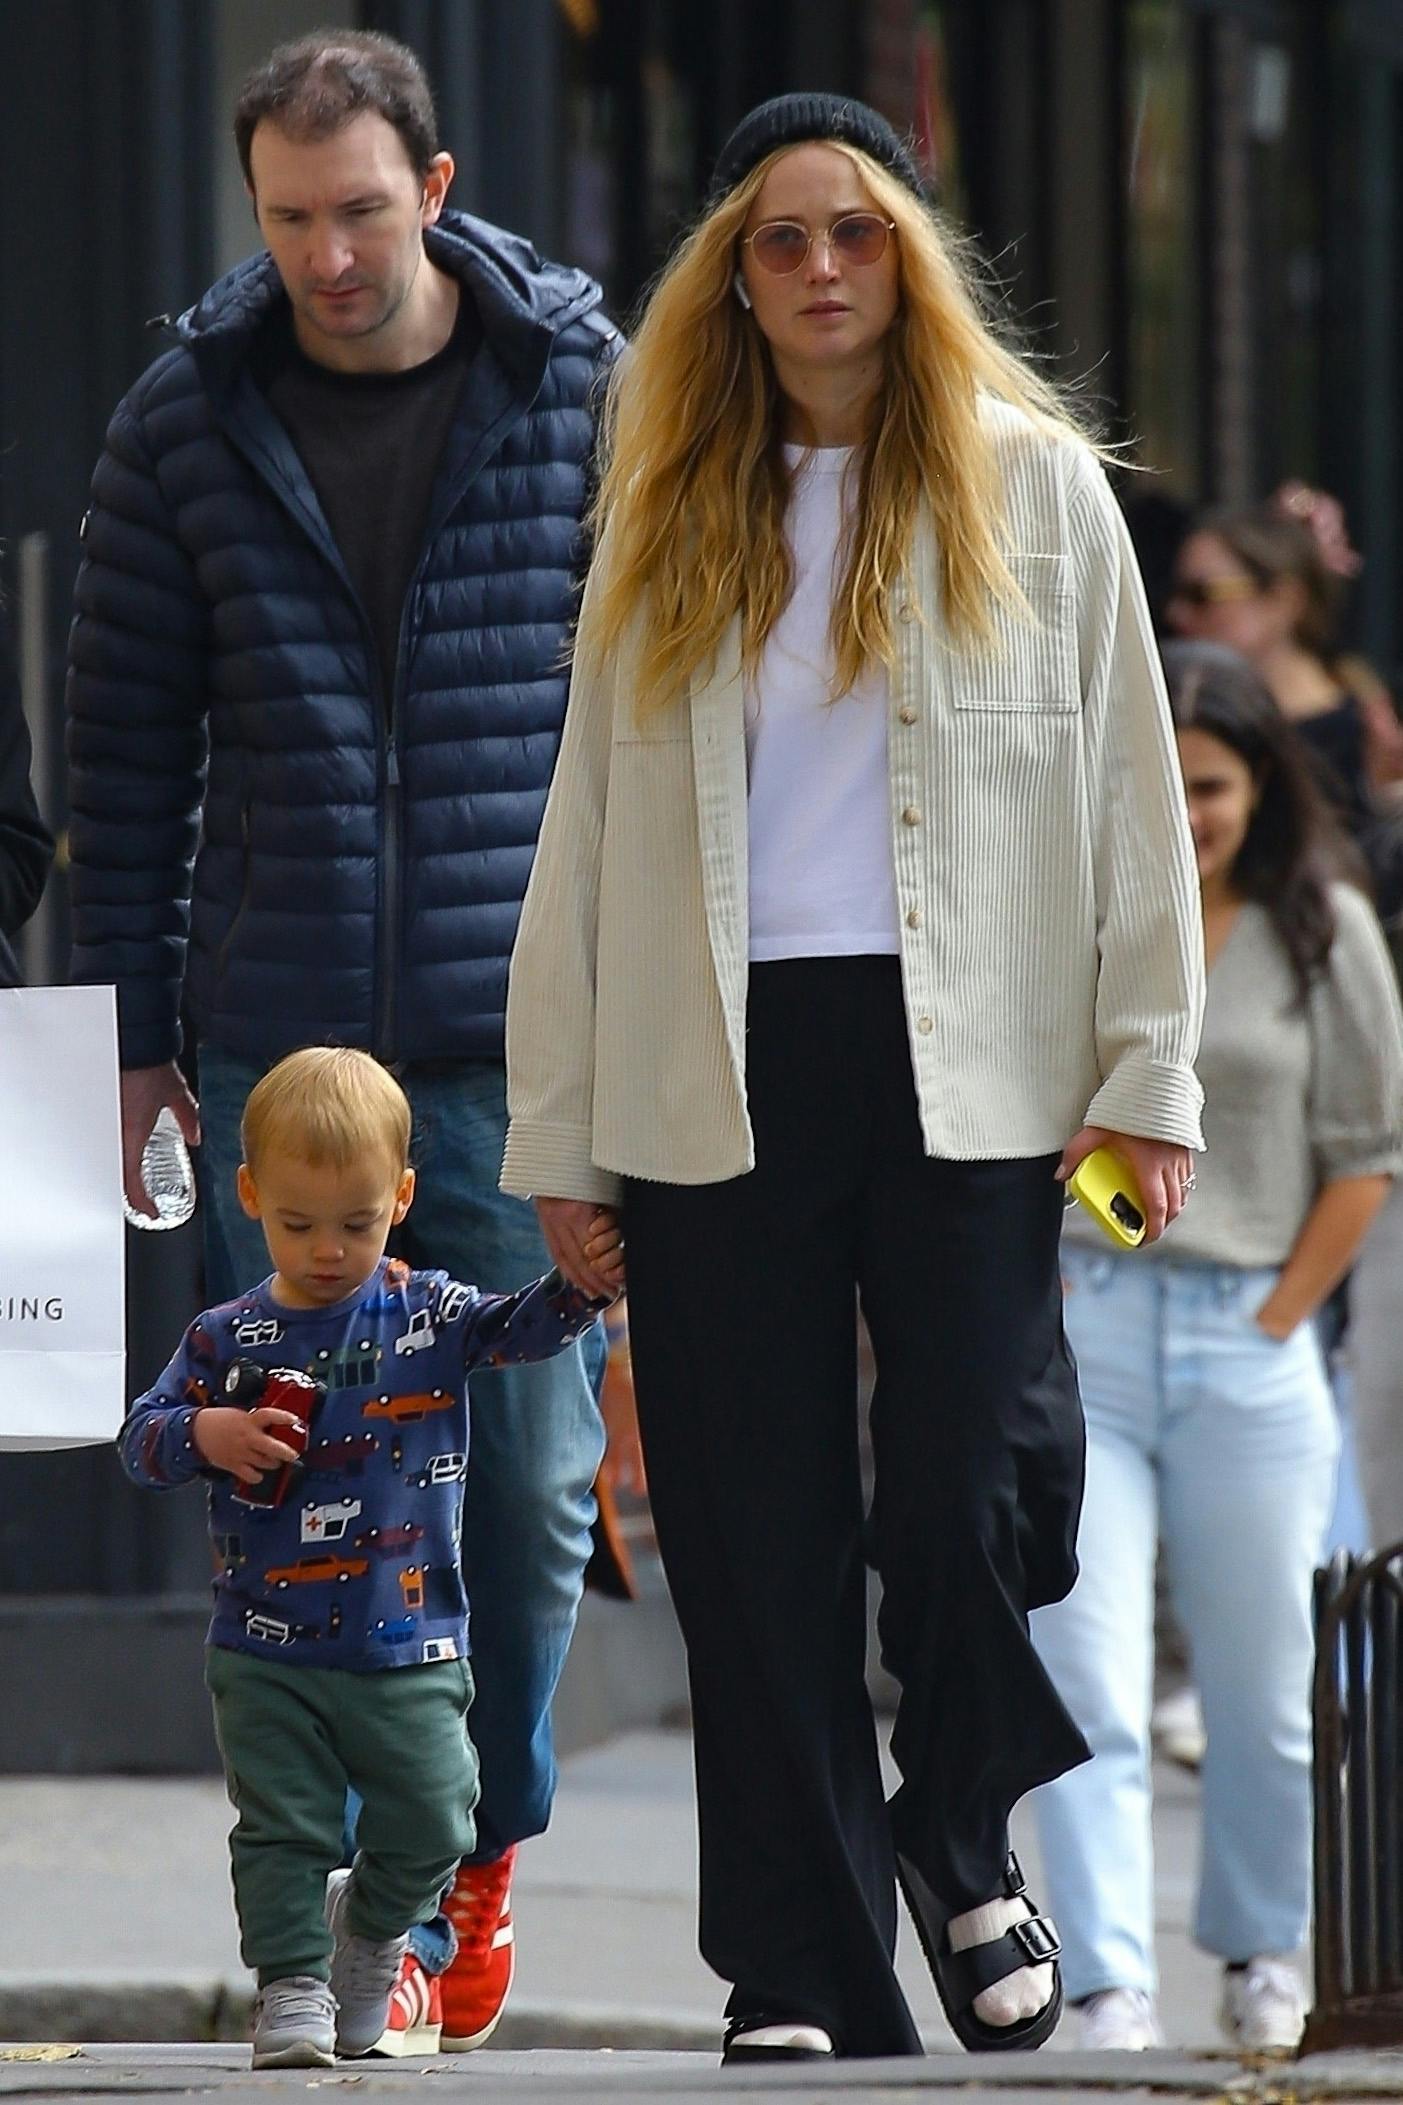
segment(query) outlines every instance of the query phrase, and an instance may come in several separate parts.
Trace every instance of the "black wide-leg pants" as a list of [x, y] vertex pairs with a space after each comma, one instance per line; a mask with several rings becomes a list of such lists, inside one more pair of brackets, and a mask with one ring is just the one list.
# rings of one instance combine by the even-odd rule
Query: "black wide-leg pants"
[[[1062, 1201], [1051, 1158], [961, 1163], [924, 1155], [897, 958], [789, 960], [751, 966], [746, 1070], [757, 1166], [745, 1177], [692, 1188], [632, 1180], [624, 1196], [633, 1361], [657, 1537], [687, 1646], [693, 1701], [701, 1857], [701, 1953], [732, 1989], [730, 2014], [766, 2011], [823, 2024], [847, 2055], [919, 2053], [920, 2041], [894, 1972], [896, 1851], [953, 1910], [978, 1905], [999, 1890], [1011, 1806], [1088, 1755], [1028, 1640], [1026, 1614], [1072, 1586], [1085, 1443], [1075, 1375], [1062, 1333], [1057, 1251]], [[891, 1743], [902, 1783], [885, 1805], [865, 1676], [865, 1561], [881, 1576], [881, 1653], [902, 1691]], [[875, 1353], [873, 1512], [865, 1525], [859, 1472], [855, 1299], [860, 1298]]]

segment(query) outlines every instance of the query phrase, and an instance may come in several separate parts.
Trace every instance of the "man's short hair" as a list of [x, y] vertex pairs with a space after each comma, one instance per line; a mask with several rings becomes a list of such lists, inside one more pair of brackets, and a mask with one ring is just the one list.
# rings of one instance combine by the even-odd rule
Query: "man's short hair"
[[254, 130], [265, 118], [294, 141], [317, 141], [330, 137], [367, 111], [379, 114], [396, 130], [418, 179], [423, 180], [438, 149], [437, 124], [431, 88], [418, 58], [407, 46], [378, 32], [320, 30], [280, 45], [245, 78], [234, 111], [234, 136], [245, 181], [252, 187], [251, 146]]
[[243, 1159], [256, 1176], [259, 1161], [274, 1151], [317, 1167], [326, 1163], [343, 1170], [377, 1153], [388, 1157], [396, 1177], [407, 1167], [413, 1118], [405, 1092], [391, 1074], [368, 1054], [354, 1049], [317, 1046], [304, 1048], [284, 1057], [258, 1082], [246, 1102], [241, 1127]]

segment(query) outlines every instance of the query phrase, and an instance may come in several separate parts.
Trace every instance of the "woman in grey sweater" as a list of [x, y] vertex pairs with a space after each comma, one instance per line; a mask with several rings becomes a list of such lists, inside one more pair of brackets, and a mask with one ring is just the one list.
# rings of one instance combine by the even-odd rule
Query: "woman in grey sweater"
[[1034, 1642], [1095, 1757], [1037, 1795], [1046, 1871], [1064, 1940], [1067, 1997], [1081, 2005], [1084, 2045], [1129, 2048], [1156, 2044], [1149, 1761], [1154, 1572], [1157, 1534], [1165, 1542], [1176, 1606], [1190, 1636], [1209, 1737], [1203, 1772], [1205, 1829], [1196, 1939], [1225, 1962], [1221, 2018], [1230, 2037], [1250, 2051], [1293, 2047], [1303, 2019], [1301, 1984], [1287, 1959], [1303, 1938], [1308, 1913], [1310, 1589], [1331, 1507], [1338, 1438], [1314, 1317], [1350, 1264], [1403, 1159], [1403, 1015], [1380, 929], [1361, 892], [1331, 876], [1345, 861], [1299, 742], [1247, 659], [1214, 644], [1176, 644], [1164, 654], [1199, 867], [1209, 984], [1198, 1074], [1205, 1091], [1205, 1139], [1195, 1205], [1156, 1250], [1114, 1255], [1082, 1218], [1063, 1236], [1067, 1331], [1077, 1359], [1088, 1426], [1087, 1491], [1078, 1540], [1081, 1574], [1071, 1597], [1033, 1617]]

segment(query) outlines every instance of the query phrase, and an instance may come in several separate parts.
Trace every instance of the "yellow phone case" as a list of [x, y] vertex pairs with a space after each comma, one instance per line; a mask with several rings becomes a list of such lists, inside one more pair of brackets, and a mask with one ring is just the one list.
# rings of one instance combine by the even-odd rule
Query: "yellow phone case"
[[1136, 1248], [1144, 1241], [1146, 1223], [1142, 1196], [1131, 1167], [1108, 1146], [1099, 1147], [1087, 1156], [1069, 1180], [1068, 1189], [1087, 1210], [1111, 1241], [1124, 1250]]

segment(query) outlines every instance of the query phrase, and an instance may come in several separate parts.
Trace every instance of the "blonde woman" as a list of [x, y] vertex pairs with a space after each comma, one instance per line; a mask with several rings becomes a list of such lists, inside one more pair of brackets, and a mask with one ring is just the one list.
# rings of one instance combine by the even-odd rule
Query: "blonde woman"
[[[634, 1363], [651, 1498], [692, 1675], [700, 1829], [702, 1953], [731, 1988], [724, 2058], [918, 2054], [921, 2042], [892, 1967], [899, 1878], [952, 2025], [970, 2049], [1041, 2045], [1062, 2007], [1055, 1932], [1024, 1897], [1006, 1826], [1016, 1800], [1087, 1753], [1028, 1640], [1026, 1612], [1072, 1585], [1084, 1431], [1059, 1308], [1060, 1175], [1109, 1134], [1136, 1164], [1156, 1236], [1182, 1206], [1201, 1129], [1193, 1064], [1202, 992], [1201, 933], [1182, 795], [1140, 584], [1095, 454], [1046, 388], [990, 336], [902, 142], [864, 105], [806, 94], [752, 112], [724, 148], [710, 205], [655, 290], [612, 400], [596, 559], [581, 617], [572, 702], [510, 980], [508, 1190], [534, 1194], [552, 1253], [571, 1280], [592, 1279], [582, 1237], [599, 1204], [621, 1208], [627, 1236]], [[886, 1806], [864, 1673], [864, 1556], [881, 1574], [883, 1655], [903, 1690], [891, 1745], [903, 1782]], [[875, 1509], [863, 1525], [854, 1405], [856, 1297], [875, 1347]]]

